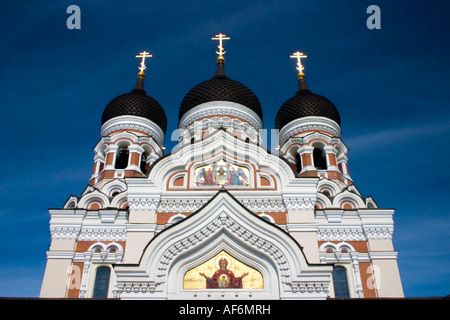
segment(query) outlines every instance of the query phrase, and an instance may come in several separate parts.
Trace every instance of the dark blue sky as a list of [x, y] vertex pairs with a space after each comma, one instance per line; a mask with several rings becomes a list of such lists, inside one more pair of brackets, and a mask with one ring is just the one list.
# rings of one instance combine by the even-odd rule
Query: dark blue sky
[[[246, 85], [256, 94], [262, 104], [265, 128], [272, 129], [276, 113], [283, 102], [295, 94], [297, 84], [295, 61], [288, 56], [298, 49], [309, 56], [304, 62], [308, 86], [314, 92], [325, 96], [337, 106], [342, 120], [342, 139], [349, 148], [349, 166], [353, 180], [363, 196], [371, 195], [380, 207], [395, 208], [394, 248], [399, 252], [398, 259], [405, 293], [407, 297], [443, 296], [449, 294], [449, 207], [446, 202], [449, 194], [450, 121], [449, 4], [443, 1], [388, 1], [380, 0], [326, 1], [114, 1], [49, 1], [2, 1], [0, 5], [0, 103], [1, 135], [2, 141], [0, 193], [0, 234], [4, 243], [0, 260], [0, 296], [35, 297], [39, 295], [50, 240], [48, 208], [60, 208], [72, 193], [79, 196], [87, 185], [93, 167], [93, 148], [100, 139], [100, 122], [103, 109], [115, 97], [133, 89], [140, 61], [134, 56], [145, 49], [153, 54], [146, 71], [146, 89], [164, 108], [169, 118], [165, 144], [168, 152], [172, 149], [171, 133], [177, 126], [179, 106], [185, 94], [198, 83], [212, 77], [215, 71], [216, 43], [209, 39], [221, 31], [232, 38], [226, 42], [226, 70], [229, 77]], [[81, 30], [68, 30], [66, 9], [71, 3], [81, 7]], [[373, 3], [381, 8], [381, 30], [368, 30], [366, 8]]]

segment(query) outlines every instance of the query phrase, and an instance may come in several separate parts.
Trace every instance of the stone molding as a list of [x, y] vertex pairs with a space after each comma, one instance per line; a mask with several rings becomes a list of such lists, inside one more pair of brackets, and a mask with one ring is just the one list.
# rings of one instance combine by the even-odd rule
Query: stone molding
[[291, 137], [299, 133], [307, 131], [325, 131], [331, 133], [335, 137], [340, 137], [341, 133], [341, 130], [338, 124], [334, 121], [330, 119], [323, 117], [310, 116], [294, 120], [289, 123], [282, 128], [279, 133], [279, 144], [282, 145]]
[[135, 116], [130, 116], [126, 115], [113, 118], [104, 123], [101, 128], [101, 135], [102, 137], [106, 136], [115, 131], [122, 130], [134, 130], [142, 132], [147, 134], [155, 139], [160, 146], [164, 143], [164, 133], [160, 127], [156, 124], [150, 120], [141, 117]]
[[179, 128], [184, 129], [188, 127], [192, 123], [202, 118], [220, 115], [223, 116], [233, 116], [241, 119], [251, 124], [254, 128], [258, 130], [263, 128], [263, 124], [261, 120], [257, 114], [253, 111], [247, 107], [237, 103], [226, 101], [212, 101], [210, 102], [203, 103], [191, 109], [185, 113], [179, 122]]

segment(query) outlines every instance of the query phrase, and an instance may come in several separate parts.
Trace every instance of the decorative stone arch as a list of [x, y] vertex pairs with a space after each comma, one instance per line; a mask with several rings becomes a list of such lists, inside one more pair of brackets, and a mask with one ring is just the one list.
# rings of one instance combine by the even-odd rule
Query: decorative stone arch
[[257, 175], [256, 185], [258, 189], [276, 189], [277, 185], [276, 184], [276, 180], [270, 174], [263, 172], [258, 172]]
[[168, 180], [167, 185], [167, 189], [187, 189], [188, 185], [188, 176], [187, 172], [183, 170], [175, 173], [176, 174], [172, 174]]
[[90, 252], [101, 252], [106, 251], [106, 245], [104, 243], [100, 242], [96, 242], [89, 247], [87, 251]]
[[331, 242], [327, 241], [320, 246], [319, 249], [320, 252], [325, 252], [330, 253], [329, 250], [332, 250], [333, 253], [337, 251], [338, 252], [350, 253], [351, 252], [357, 252], [354, 248], [350, 243], [343, 241], [336, 244]]
[[337, 245], [331, 242], [328, 241], [324, 243], [319, 247], [319, 252], [332, 253], [338, 250], [337, 247]]
[[115, 192], [121, 193], [122, 192], [127, 189], [126, 183], [118, 179], [116, 179], [106, 183], [101, 189], [103, 193], [110, 197], [113, 197]]
[[[328, 265], [309, 265], [299, 244], [286, 232], [249, 211], [225, 190], [220, 190], [207, 204], [184, 220], [165, 229], [150, 241], [145, 249], [138, 265], [116, 265], [117, 285], [116, 295], [124, 299], [144, 299], [148, 298], [173, 299], [192, 299], [196, 298], [213, 299], [241, 299], [245, 298], [262, 299], [325, 299], [328, 293], [328, 288], [332, 269]], [[218, 253], [221, 249], [226, 251], [240, 261], [259, 271], [264, 277], [264, 288], [256, 290], [234, 289], [217, 289], [183, 290], [182, 280], [186, 271]]]
[[117, 145], [122, 141], [126, 140], [127, 141], [131, 144], [137, 144], [139, 141], [139, 137], [135, 134], [131, 132], [125, 131], [122, 131], [115, 133], [110, 136], [110, 144], [114, 144]]
[[83, 195], [78, 203], [78, 208], [80, 208], [89, 209], [93, 203], [98, 203], [102, 205], [99, 209], [103, 208], [107, 208], [109, 206], [110, 202], [107, 196], [103, 193], [96, 189], [95, 190], [89, 193]]
[[342, 191], [341, 190], [341, 189], [337, 183], [331, 180], [327, 179], [321, 179], [318, 183], [318, 191], [322, 194], [324, 190], [329, 190], [330, 194], [330, 197], [334, 197], [335, 196]]
[[374, 201], [372, 197], [371, 198], [370, 196], [365, 199], [365, 203], [367, 208], [372, 209], [378, 208], [378, 206], [375, 201]]
[[342, 209], [349, 210], [353, 210], [357, 209], [357, 206], [355, 202], [351, 199], [343, 199], [341, 203], [340, 204], [340, 208]]
[[353, 246], [349, 243], [345, 242], [341, 242], [337, 244], [337, 250], [343, 253], [347, 253], [354, 252], [356, 251]]
[[318, 193], [316, 197], [316, 202], [315, 207], [320, 210], [326, 209], [332, 207], [332, 204], [329, 198], [323, 194], [319, 193]]
[[76, 196], [72, 195], [71, 195], [64, 205], [63, 208], [66, 209], [73, 209], [77, 208], [78, 202], [78, 198]]
[[122, 209], [125, 209], [128, 205], [127, 196], [125, 192], [123, 192], [121, 193], [116, 195], [111, 201], [110, 207]]
[[105, 250], [110, 253], [122, 252], [124, 251], [122, 245], [116, 242], [108, 243]]
[[352, 204], [353, 208], [352, 209], [366, 208], [365, 204], [361, 198], [361, 197], [354, 193], [347, 190], [335, 196], [333, 200], [333, 207], [339, 208], [343, 208], [346, 202], [347, 203]]
[[269, 222], [274, 224], [275, 222], [275, 220], [269, 215], [265, 213], [260, 213], [258, 216], [263, 219], [264, 219]]
[[184, 215], [180, 213], [177, 214], [172, 216], [171, 216], [168, 221], [168, 224], [173, 224], [179, 222], [187, 217], [185, 216], [187, 215]]

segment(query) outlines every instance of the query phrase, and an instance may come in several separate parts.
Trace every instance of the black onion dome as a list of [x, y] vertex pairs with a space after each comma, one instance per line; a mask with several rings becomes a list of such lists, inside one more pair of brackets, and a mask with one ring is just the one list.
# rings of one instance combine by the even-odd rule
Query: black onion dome
[[165, 134], [167, 127], [167, 120], [165, 112], [159, 103], [154, 99], [146, 94], [146, 92], [143, 87], [143, 78], [139, 78], [135, 88], [130, 93], [122, 94], [111, 101], [106, 107], [103, 113], [101, 121], [102, 125], [109, 120], [115, 117], [126, 115], [132, 115], [142, 117], [150, 120], [159, 126]]
[[262, 109], [259, 101], [254, 93], [249, 88], [237, 81], [229, 79], [224, 70], [224, 64], [219, 61], [216, 74], [209, 80], [202, 82], [191, 89], [184, 98], [179, 109], [179, 121], [186, 112], [200, 104], [213, 101], [228, 101], [238, 103], [247, 107], [256, 113], [262, 121]]
[[299, 79], [299, 88], [296, 93], [296, 95], [286, 101], [279, 110], [275, 120], [275, 128], [281, 130], [285, 125], [294, 120], [297, 119], [310, 116], [319, 116], [328, 118], [336, 122], [339, 126], [341, 125], [339, 112], [332, 102], [326, 98], [317, 94], [312, 93], [307, 87], [304, 79]]

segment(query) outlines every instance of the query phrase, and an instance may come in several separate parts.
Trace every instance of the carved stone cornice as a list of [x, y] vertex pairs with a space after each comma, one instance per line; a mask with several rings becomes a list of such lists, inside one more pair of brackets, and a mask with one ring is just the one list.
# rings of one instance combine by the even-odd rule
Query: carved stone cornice
[[135, 210], [139, 211], [148, 210], [157, 210], [160, 204], [160, 197], [158, 196], [149, 197], [143, 196], [130, 196], [129, 194], [128, 199], [128, 203], [130, 210]]
[[119, 228], [121, 227], [106, 227], [102, 226], [100, 227], [87, 227], [82, 229], [78, 237], [78, 240], [89, 241], [126, 241], [127, 237], [127, 233], [125, 227]]
[[[161, 201], [157, 211], [162, 212], [194, 212], [196, 211], [206, 204], [210, 200], [204, 199], [197, 199], [193, 200], [185, 199], [175, 200], [165, 199]], [[286, 210], [282, 200], [276, 199], [237, 199], [242, 204], [249, 210], [253, 212], [282, 212]]]
[[50, 229], [51, 238], [54, 239], [77, 239], [80, 233], [81, 227], [82, 226], [51, 226]]
[[124, 226], [115, 226], [107, 227], [103, 225], [95, 226], [58, 226], [54, 226], [50, 227], [51, 239], [75, 239], [83, 241], [126, 241], [126, 230]]
[[363, 231], [362, 227], [325, 227], [319, 226], [317, 236], [319, 241], [350, 241], [367, 240], [366, 236]]
[[101, 128], [101, 136], [103, 137], [108, 135], [113, 132], [121, 130], [134, 130], [139, 131], [145, 133], [154, 138], [157, 143], [161, 146], [164, 141], [164, 133], [160, 127], [151, 120], [136, 116], [123, 115], [125, 116], [121, 116], [113, 118], [104, 123]]
[[338, 124], [334, 121], [324, 117], [320, 117], [310, 116], [308, 117], [300, 118], [292, 121], [286, 125], [280, 130], [279, 139], [279, 144], [282, 145], [291, 137], [299, 133], [307, 131], [322, 131], [329, 132], [332, 136], [336, 137], [340, 137], [341, 133], [341, 130]]
[[293, 281], [290, 285], [291, 289], [293, 293], [300, 293], [302, 294], [307, 293], [311, 294], [323, 292], [328, 293], [329, 291], [329, 286], [330, 282], [328, 281]]
[[200, 119], [218, 115], [223, 116], [232, 116], [243, 120], [249, 123], [256, 129], [262, 129], [263, 125], [261, 120], [258, 115], [247, 107], [237, 103], [226, 101], [213, 101], [211, 102], [207, 102], [199, 105], [186, 112], [180, 120], [179, 125], [179, 129], [184, 129], [191, 124]]
[[316, 199], [312, 197], [305, 197], [287, 196], [283, 196], [283, 203], [287, 210], [312, 209], [314, 209], [316, 201]]
[[378, 227], [374, 226], [375, 227], [364, 227], [364, 233], [367, 239], [392, 239], [393, 235], [393, 226], [382, 226]]
[[392, 239], [393, 233], [393, 226], [328, 226], [319, 226], [317, 235], [319, 241], [353, 241], [373, 239]]

